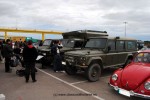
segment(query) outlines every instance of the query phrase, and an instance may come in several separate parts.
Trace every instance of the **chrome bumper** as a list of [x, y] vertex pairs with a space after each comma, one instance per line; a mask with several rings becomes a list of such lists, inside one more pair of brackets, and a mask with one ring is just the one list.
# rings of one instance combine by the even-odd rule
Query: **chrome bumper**
[[[133, 97], [139, 97], [143, 98], [150, 99], [150, 95], [147, 95], [136, 93], [133, 91], [128, 91], [130, 94], [131, 95], [127, 97], [135, 96]], [[113, 88], [113, 89], [117, 91], [121, 90], [125, 90], [121, 88], [120, 88], [117, 86], [111, 85], [109, 82], [108, 84], [109, 86]]]

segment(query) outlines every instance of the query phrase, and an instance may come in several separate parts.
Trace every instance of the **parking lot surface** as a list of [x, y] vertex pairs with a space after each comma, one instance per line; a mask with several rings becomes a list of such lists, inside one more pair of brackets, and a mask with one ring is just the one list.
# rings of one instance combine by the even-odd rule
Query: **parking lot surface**
[[[30, 78], [29, 83], [26, 83], [24, 77], [20, 77], [16, 75], [15, 70], [13, 67], [12, 73], [5, 73], [4, 70], [4, 64], [0, 64], [0, 94], [4, 94], [6, 96], [6, 100], [144, 100], [141, 98], [129, 98], [119, 94], [108, 86], [108, 84], [110, 76], [116, 68], [111, 68], [104, 70], [102, 75], [99, 81], [95, 82], [88, 82], [85, 78], [84, 73], [78, 73], [77, 75], [71, 76], [68, 75], [64, 72], [59, 72], [55, 73], [51, 68], [44, 69], [40, 69], [38, 68], [42, 66], [40, 64], [36, 64], [38, 71], [36, 75], [37, 79], [37, 82], [33, 83]], [[20, 70], [20, 67], [15, 68]]]

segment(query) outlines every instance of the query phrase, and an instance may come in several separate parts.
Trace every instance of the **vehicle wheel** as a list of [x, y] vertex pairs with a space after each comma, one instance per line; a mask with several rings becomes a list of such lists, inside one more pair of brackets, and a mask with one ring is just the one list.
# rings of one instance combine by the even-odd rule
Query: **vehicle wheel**
[[66, 65], [65, 68], [65, 72], [69, 75], [75, 75], [77, 73], [77, 69], [75, 67], [69, 66]]
[[86, 72], [87, 79], [92, 82], [98, 81], [101, 74], [101, 68], [99, 64], [95, 63], [93, 64], [91, 64], [88, 68]]
[[124, 67], [131, 63], [132, 61], [132, 59], [127, 59], [126, 63], [122, 66]]
[[19, 70], [16, 70], [16, 75], [19, 75]]

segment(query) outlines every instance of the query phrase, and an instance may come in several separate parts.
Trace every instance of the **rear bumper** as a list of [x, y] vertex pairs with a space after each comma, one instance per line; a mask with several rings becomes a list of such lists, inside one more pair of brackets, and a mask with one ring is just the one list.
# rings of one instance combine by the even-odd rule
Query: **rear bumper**
[[[150, 95], [147, 95], [136, 93], [133, 91], [128, 91], [130, 94], [131, 95], [127, 97], [133, 97], [131, 96], [135, 97], [138, 97], [143, 98], [150, 99]], [[113, 88], [113, 89], [117, 91], [122, 90], [122, 88], [120, 88], [117, 86], [111, 85], [113, 84], [108, 83], [109, 86]]]

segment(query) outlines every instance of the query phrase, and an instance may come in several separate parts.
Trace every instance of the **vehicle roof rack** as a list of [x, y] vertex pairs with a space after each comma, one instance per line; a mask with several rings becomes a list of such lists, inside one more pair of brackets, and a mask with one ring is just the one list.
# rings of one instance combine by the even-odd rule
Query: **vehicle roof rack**
[[78, 31], [74, 31], [62, 33], [62, 34], [64, 38], [64, 39], [71, 38], [83, 38], [84, 39], [94, 37], [107, 36], [108, 36], [107, 32], [106, 31], [102, 31], [88, 30], [76, 30]]
[[90, 30], [77, 30], [80, 32], [85, 33], [83, 32], [89, 33], [87, 32], [99, 33], [108, 33], [106, 31], [102, 31]]

